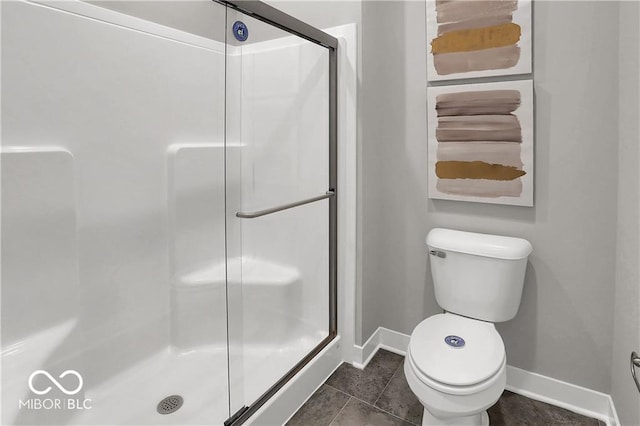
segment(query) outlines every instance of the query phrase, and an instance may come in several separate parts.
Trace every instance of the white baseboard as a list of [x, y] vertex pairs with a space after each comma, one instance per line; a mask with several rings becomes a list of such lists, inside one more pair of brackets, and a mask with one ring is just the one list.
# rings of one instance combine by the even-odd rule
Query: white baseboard
[[[554, 405], [577, 413], [604, 421], [609, 426], [620, 426], [616, 410], [610, 395], [599, 392], [507, 365], [506, 389], [517, 394], [536, 400]], [[364, 368], [379, 349], [385, 349], [401, 355], [406, 355], [410, 336], [380, 326], [362, 346], [354, 345], [352, 365], [358, 368]]]
[[405, 334], [401, 333], [381, 327], [380, 326], [362, 346], [354, 345], [353, 355], [355, 359], [349, 360], [354, 367], [362, 369], [366, 366], [377, 351], [381, 348], [400, 355], [405, 356], [409, 341], [409, 336]]
[[619, 426], [619, 420], [611, 396], [603, 393], [535, 373], [511, 366], [507, 366], [507, 382], [506, 389], [529, 398], [567, 409], [574, 412], [604, 421], [610, 426]]

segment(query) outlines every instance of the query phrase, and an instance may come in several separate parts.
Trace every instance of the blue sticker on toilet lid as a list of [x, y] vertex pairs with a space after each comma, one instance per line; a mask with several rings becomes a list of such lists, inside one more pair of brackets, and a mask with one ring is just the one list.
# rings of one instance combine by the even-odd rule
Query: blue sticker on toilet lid
[[465, 343], [464, 339], [458, 336], [454, 335], [450, 335], [445, 337], [444, 341], [450, 346], [455, 348], [459, 348], [464, 347]]

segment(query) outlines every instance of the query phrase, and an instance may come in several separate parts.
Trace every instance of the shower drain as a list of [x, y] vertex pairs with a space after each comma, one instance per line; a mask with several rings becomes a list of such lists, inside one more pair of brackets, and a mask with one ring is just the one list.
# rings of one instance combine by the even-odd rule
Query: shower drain
[[163, 399], [158, 403], [157, 408], [158, 413], [165, 415], [166, 414], [170, 414], [178, 410], [182, 406], [184, 401], [182, 397], [178, 395], [172, 395]]

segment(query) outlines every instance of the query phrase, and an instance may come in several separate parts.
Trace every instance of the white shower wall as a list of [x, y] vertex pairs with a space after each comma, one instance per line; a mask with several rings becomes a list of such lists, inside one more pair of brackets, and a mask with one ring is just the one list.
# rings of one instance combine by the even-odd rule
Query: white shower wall
[[[104, 340], [137, 328], [149, 329], [143, 345], [136, 344], [127, 357], [131, 359], [139, 358], [165, 344], [169, 306], [168, 236], [167, 229], [167, 151], [172, 144], [224, 142], [224, 79], [209, 78], [211, 74], [222, 74], [224, 67], [224, 53], [194, 46], [34, 5], [14, 2], [3, 5], [3, 146], [31, 147], [35, 152], [53, 147], [72, 154], [76, 200], [80, 293], [83, 302], [75, 308], [83, 329], [95, 336], [104, 336]], [[60, 176], [51, 172], [48, 177], [55, 182]]]
[[[38, 202], [53, 191], [61, 193], [60, 202], [46, 211], [25, 207], [21, 217], [24, 224], [12, 235], [3, 235], [3, 424], [52, 422], [72, 423], [79, 413], [64, 411], [46, 413], [18, 408], [16, 398], [28, 396], [27, 379], [34, 370], [75, 369], [84, 378], [83, 396], [95, 400], [91, 413], [109, 413], [95, 396], [118, 375], [168, 349], [172, 274], [170, 256], [173, 237], [168, 226], [168, 162], [174, 145], [224, 143], [224, 78], [210, 78], [224, 75], [224, 51], [207, 40], [200, 40], [205, 47], [138, 30], [136, 20], [128, 20], [126, 25], [116, 25], [38, 5], [16, 2], [2, 4], [3, 194], [13, 188]], [[69, 258], [57, 265], [46, 261], [51, 258], [43, 245], [31, 244], [37, 236], [28, 233], [44, 223], [48, 225], [39, 236], [65, 232], [64, 244], [57, 249]], [[25, 192], [24, 177], [11, 171], [14, 159], [24, 167], [36, 169], [50, 189], [45, 193]], [[61, 265], [75, 262], [77, 268], [64, 279], [53, 280]], [[74, 303], [47, 297], [47, 292], [54, 287], [55, 292], [75, 296]], [[222, 419], [227, 414], [226, 391], [216, 396], [212, 390], [207, 400], [221, 399]], [[224, 182], [223, 156], [211, 165], [220, 182]], [[210, 243], [224, 256], [224, 234], [219, 232]], [[14, 223], [3, 208], [3, 229], [14, 229]], [[17, 300], [9, 291], [18, 287], [31, 297]], [[226, 379], [226, 365], [218, 363], [217, 370], [208, 373]], [[30, 264], [9, 275], [4, 272], [19, 261]], [[45, 351], [46, 355], [25, 364], [31, 353]], [[96, 417], [90, 423], [112, 423], [115, 418]], [[213, 309], [225, 311], [225, 301], [221, 297]], [[13, 206], [20, 200], [3, 198], [4, 206]], [[223, 32], [224, 14], [217, 24]], [[34, 340], [39, 335], [47, 347]], [[153, 399], [164, 397], [147, 391]], [[60, 324], [72, 324], [60, 332]], [[19, 251], [29, 245], [31, 252]], [[224, 345], [225, 336], [217, 336]]]
[[[249, 405], [328, 334], [328, 200], [261, 218], [241, 221], [234, 212], [266, 208], [323, 194], [328, 190], [328, 57], [325, 49], [289, 35], [263, 40], [258, 37], [241, 47], [204, 38], [83, 3], [60, 3], [49, 6], [17, 1], [2, 3], [2, 250], [2, 424], [219, 424], [242, 405]], [[17, 400], [29, 397], [28, 376], [39, 368], [55, 375], [69, 368], [80, 372], [85, 382], [79, 397], [93, 399], [92, 409], [83, 412], [64, 410], [45, 413], [18, 407]], [[170, 416], [160, 416], [155, 409], [159, 399], [174, 393], [184, 395], [185, 407]], [[210, 3], [221, 11], [211, 24], [224, 40], [224, 7]], [[261, 32], [252, 18], [244, 17], [257, 37]]]

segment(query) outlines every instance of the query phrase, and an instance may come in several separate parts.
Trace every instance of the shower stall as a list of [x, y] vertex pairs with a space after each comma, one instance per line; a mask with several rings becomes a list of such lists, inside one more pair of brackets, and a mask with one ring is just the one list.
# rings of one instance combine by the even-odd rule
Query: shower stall
[[259, 1], [136, 2], [26, 1], [2, 2], [2, 268], [1, 273], [2, 425], [201, 425], [239, 424], [247, 419], [336, 336], [336, 192], [336, 39]]

